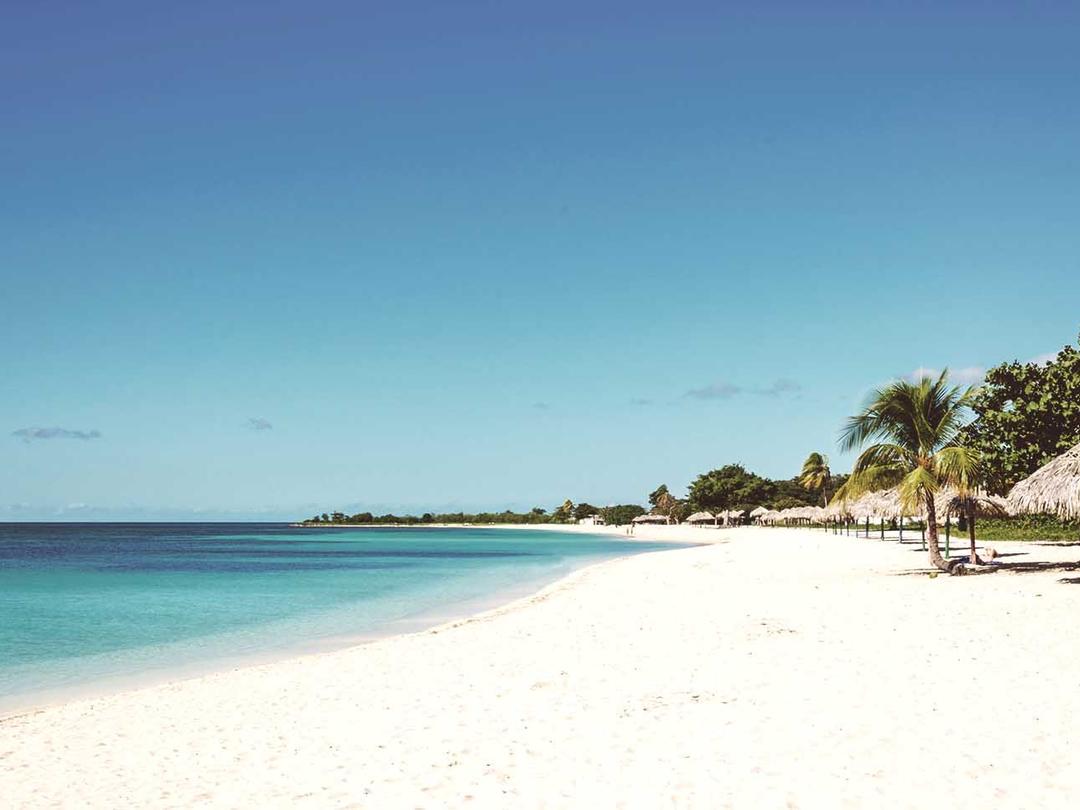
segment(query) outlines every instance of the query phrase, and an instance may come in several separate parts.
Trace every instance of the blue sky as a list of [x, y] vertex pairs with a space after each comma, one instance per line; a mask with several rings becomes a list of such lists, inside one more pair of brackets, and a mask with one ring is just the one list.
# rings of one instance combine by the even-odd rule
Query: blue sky
[[734, 460], [773, 477], [793, 475], [808, 451], [835, 453], [836, 430], [872, 386], [920, 367], [964, 369], [965, 379], [1002, 360], [1035, 358], [1075, 340], [1080, 323], [1080, 105], [1077, 12], [1065, 4], [938, 4], [510, 3], [194, 3], [25, 4], [7, 9], [0, 33], [0, 271], [4, 293], [0, 361], [0, 519], [292, 517], [335, 507], [386, 509], [549, 507], [565, 499], [637, 503], [661, 481], [678, 490], [697, 473]]

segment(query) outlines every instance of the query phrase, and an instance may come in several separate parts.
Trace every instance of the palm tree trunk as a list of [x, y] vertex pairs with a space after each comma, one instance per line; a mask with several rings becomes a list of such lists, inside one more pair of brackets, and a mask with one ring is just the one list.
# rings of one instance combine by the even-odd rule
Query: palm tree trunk
[[981, 562], [978, 557], [976, 551], [975, 509], [969, 506], [968, 515], [968, 524], [970, 543], [970, 553], [969, 560], [972, 565], [980, 564]]
[[947, 560], [943, 558], [940, 551], [938, 529], [933, 493], [927, 492], [925, 497], [927, 512], [927, 544], [931, 564], [943, 571], [949, 571], [950, 567]]

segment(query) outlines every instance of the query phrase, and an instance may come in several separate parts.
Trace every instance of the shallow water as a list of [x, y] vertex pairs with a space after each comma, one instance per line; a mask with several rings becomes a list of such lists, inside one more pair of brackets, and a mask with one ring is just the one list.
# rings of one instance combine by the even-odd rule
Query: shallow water
[[604, 537], [544, 531], [489, 529], [297, 529], [277, 524], [0, 524], [0, 711], [113, 686], [130, 685], [303, 652], [326, 649], [437, 623], [524, 594], [594, 561], [664, 548], [672, 545], [620, 541]]

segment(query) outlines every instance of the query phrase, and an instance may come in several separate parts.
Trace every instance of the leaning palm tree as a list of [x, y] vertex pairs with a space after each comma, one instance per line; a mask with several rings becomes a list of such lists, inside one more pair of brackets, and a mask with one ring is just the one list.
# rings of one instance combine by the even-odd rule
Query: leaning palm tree
[[828, 507], [827, 488], [831, 478], [831, 472], [828, 457], [818, 452], [811, 452], [804, 462], [800, 475], [799, 482], [803, 488], [811, 492], [820, 490], [823, 498], [823, 506]]
[[863, 448], [868, 442], [877, 441], [863, 449], [854, 466], [847, 491], [853, 495], [898, 484], [902, 506], [913, 509], [923, 506], [927, 518], [927, 542], [931, 563], [941, 570], [953, 572], [955, 565], [943, 559], [939, 548], [935, 496], [942, 488], [951, 486], [961, 493], [967, 493], [980, 472], [978, 452], [958, 444], [958, 434], [968, 414], [973, 390], [949, 386], [947, 369], [936, 379], [925, 377], [915, 383], [897, 381], [874, 392], [863, 412], [850, 418], [842, 430], [840, 444], [845, 451]]

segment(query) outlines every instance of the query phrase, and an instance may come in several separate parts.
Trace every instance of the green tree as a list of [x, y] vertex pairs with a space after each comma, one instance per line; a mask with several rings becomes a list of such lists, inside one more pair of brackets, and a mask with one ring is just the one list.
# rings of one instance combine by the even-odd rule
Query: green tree
[[599, 514], [600, 510], [596, 507], [590, 504], [582, 502], [573, 508], [573, 516], [577, 521], [591, 516]]
[[747, 471], [741, 464], [730, 464], [698, 476], [689, 487], [689, 504], [694, 510], [703, 509], [711, 511], [738, 508], [752, 508], [769, 500], [775, 492], [775, 486], [764, 478]]
[[828, 505], [827, 489], [831, 479], [831, 472], [828, 457], [818, 452], [811, 452], [803, 464], [799, 478], [800, 484], [807, 490], [811, 492], [820, 492], [824, 507]]
[[668, 516], [678, 523], [684, 522], [692, 513], [692, 509], [688, 501], [684, 499], [676, 499], [669, 509]]
[[968, 414], [973, 391], [948, 386], [947, 369], [935, 380], [926, 376], [916, 383], [897, 381], [874, 392], [864, 411], [848, 420], [841, 432], [841, 445], [844, 450], [860, 449], [870, 441], [880, 440], [862, 450], [846, 486], [852, 496], [899, 483], [900, 500], [908, 507], [924, 506], [927, 516], [927, 542], [931, 563], [940, 570], [951, 571], [953, 567], [940, 553], [934, 496], [946, 485], [966, 493], [978, 478], [978, 452], [957, 443]]
[[984, 471], [985, 485], [992, 493], [1005, 494], [1019, 481], [1080, 442], [1080, 350], [1066, 345], [1052, 361], [1044, 363], [1004, 363], [988, 371], [984, 383], [970, 403], [976, 419], [963, 431], [963, 442], [980, 452]]
[[658, 497], [652, 511], [656, 514], [671, 517], [673, 511], [677, 505], [678, 501], [667, 490], [664, 486], [664, 491]]
[[661, 499], [665, 496], [670, 496], [668, 488], [666, 484], [661, 484], [659, 487], [649, 494], [648, 499], [649, 502], [652, 507], [657, 507]]
[[565, 523], [570, 522], [573, 518], [574, 503], [568, 499], [552, 513], [552, 522]]
[[599, 511], [606, 524], [615, 526], [627, 524], [631, 523], [634, 518], [647, 513], [644, 508], [635, 504], [625, 504], [606, 507]]

